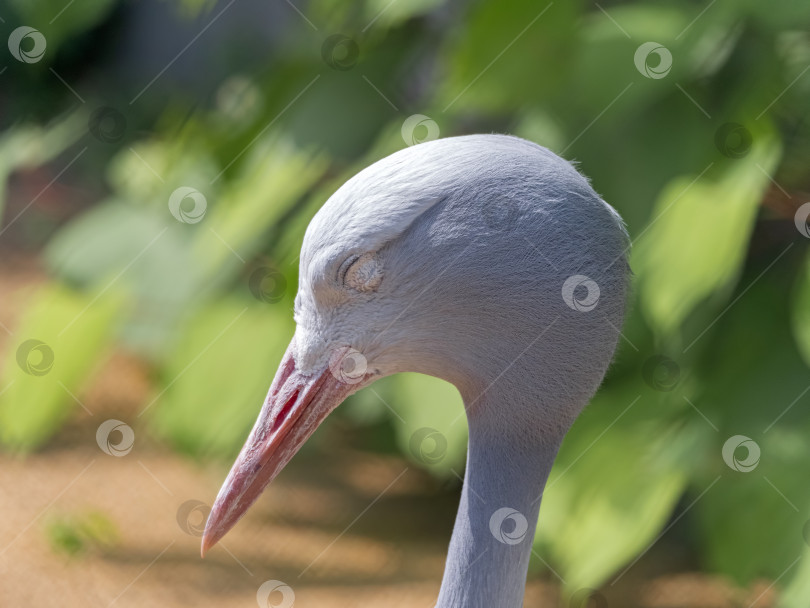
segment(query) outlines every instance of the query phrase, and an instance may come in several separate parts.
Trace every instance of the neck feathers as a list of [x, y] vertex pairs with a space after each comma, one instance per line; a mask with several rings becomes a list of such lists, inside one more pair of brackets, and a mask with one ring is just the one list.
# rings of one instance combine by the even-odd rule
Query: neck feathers
[[[437, 608], [522, 608], [527, 571], [540, 505], [540, 499], [560, 443], [559, 439], [539, 436], [515, 421], [509, 437], [502, 436], [498, 429], [505, 423], [489, 420], [499, 414], [496, 405], [489, 402], [485, 408], [477, 408], [469, 416], [470, 435], [465, 479], [457, 517], [451, 541]], [[503, 417], [508, 409], [504, 408], [499, 415]]]

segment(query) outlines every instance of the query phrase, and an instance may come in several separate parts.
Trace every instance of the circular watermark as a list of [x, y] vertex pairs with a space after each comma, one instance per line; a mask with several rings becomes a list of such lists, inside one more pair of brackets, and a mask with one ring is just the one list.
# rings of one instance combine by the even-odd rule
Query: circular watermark
[[[634, 62], [637, 69], [641, 74], [647, 78], [654, 79], [660, 79], [665, 77], [671, 70], [673, 58], [671, 52], [664, 46], [656, 42], [645, 42], [636, 49], [634, 56]], [[651, 62], [651, 57], [655, 58]]]
[[439, 431], [433, 428], [428, 427], [424, 427], [415, 431], [410, 438], [409, 445], [410, 450], [415, 459], [425, 464], [432, 465], [437, 464], [443, 460], [446, 454], [448, 445], [446, 437]]
[[498, 232], [510, 232], [516, 227], [520, 216], [520, 211], [516, 202], [509, 198], [502, 197], [485, 204], [482, 211], [482, 216], [484, 223], [490, 230]]
[[41, 60], [45, 53], [47, 45], [46, 39], [44, 35], [33, 27], [27, 26], [21, 26], [12, 31], [8, 39], [8, 47], [11, 54], [18, 61], [29, 64], [36, 63]]
[[[515, 509], [508, 507], [502, 507], [494, 512], [491, 517], [489, 523], [490, 530], [494, 538], [503, 544], [512, 545], [516, 545], [523, 541], [527, 534], [528, 528], [528, 522], [525, 516]], [[512, 522], [508, 525], [506, 522]]]
[[575, 592], [571, 597], [568, 604], [568, 608], [608, 608], [607, 598], [596, 590], [587, 588], [583, 588]]
[[[754, 470], [759, 463], [761, 451], [759, 445], [752, 439], [743, 435], [736, 435], [729, 438], [724, 444], [722, 448], [723, 461], [733, 470], [746, 473]], [[737, 449], [744, 448], [747, 452], [744, 458], [737, 458]]]
[[[205, 214], [207, 206], [207, 202], [205, 196], [195, 188], [184, 186], [174, 190], [169, 199], [168, 206], [171, 213], [179, 222], [189, 224], [195, 224], [202, 220]], [[183, 208], [183, 203], [186, 199], [190, 199], [193, 203], [193, 207], [189, 210]]]
[[202, 537], [208, 517], [212, 508], [202, 501], [192, 499], [186, 501], [179, 506], [176, 516], [177, 523], [182, 531], [192, 536]]
[[794, 222], [797, 229], [804, 237], [810, 238], [810, 202], [801, 205], [796, 211], [794, 218]]
[[329, 368], [333, 376], [340, 382], [344, 384], [356, 384], [362, 381], [366, 373], [368, 365], [365, 356], [359, 351], [350, 347], [342, 347], [334, 350], [329, 362]]
[[251, 79], [243, 75], [235, 75], [230, 77], [221, 84], [216, 93], [216, 104], [219, 111], [232, 122], [238, 124], [244, 124], [254, 119], [258, 114], [263, 104], [263, 97], [260, 89]]
[[16, 352], [16, 360], [19, 367], [27, 374], [34, 376], [44, 376], [52, 369], [55, 358], [53, 350], [44, 342], [34, 339], [29, 339], [20, 344]]
[[584, 275], [573, 275], [564, 281], [561, 292], [563, 300], [568, 307], [579, 312], [587, 312], [592, 310], [597, 306], [600, 295], [600, 289], [595, 281]]
[[293, 589], [287, 584], [277, 580], [268, 580], [259, 587], [256, 598], [259, 608], [291, 608], [295, 600], [295, 595]]
[[732, 122], [728, 122], [720, 126], [715, 133], [714, 141], [717, 148], [722, 154], [729, 158], [736, 159], [742, 158], [748, 154], [753, 142], [753, 138], [749, 130], [741, 124]]
[[642, 367], [642, 376], [647, 385], [656, 390], [665, 392], [673, 390], [679, 382], [680, 376], [680, 367], [675, 361], [663, 355], [655, 355], [648, 358], [644, 363]]
[[94, 138], [103, 143], [117, 143], [122, 139], [126, 131], [127, 121], [123, 114], [115, 108], [108, 106], [102, 106], [93, 111], [89, 119], [88, 124], [89, 131]]
[[347, 71], [353, 68], [357, 63], [359, 56], [359, 47], [355, 40], [350, 37], [343, 34], [334, 34], [325, 39], [321, 48], [321, 55], [324, 61], [330, 68], [340, 71]]
[[401, 134], [405, 143], [410, 146], [438, 139], [440, 134], [440, 130], [438, 124], [428, 116], [420, 114], [414, 114], [405, 119], [401, 128]]
[[258, 300], [269, 303], [275, 303], [280, 301], [283, 297], [287, 288], [287, 281], [283, 274], [279, 271], [270, 267], [260, 267], [253, 271], [250, 276], [248, 281], [250, 290], [254, 297]]
[[96, 438], [99, 448], [106, 454], [117, 457], [122, 457], [128, 454], [134, 446], [135, 436], [133, 429], [124, 422], [114, 419], [109, 419], [102, 423], [97, 429]]

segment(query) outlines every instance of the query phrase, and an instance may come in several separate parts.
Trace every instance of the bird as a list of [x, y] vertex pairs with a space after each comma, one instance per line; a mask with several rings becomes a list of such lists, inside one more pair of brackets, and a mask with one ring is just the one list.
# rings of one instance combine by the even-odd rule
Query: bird
[[622, 217], [597, 194], [577, 166], [535, 142], [505, 134], [477, 134], [436, 139], [403, 148], [365, 168], [342, 184], [314, 216], [303, 235], [293, 315], [296, 327], [255, 424], [213, 504], [202, 538], [202, 556], [230, 530], [324, 419], [350, 395], [381, 378], [403, 372], [427, 374], [454, 384], [462, 397], [469, 430], [465, 473], [436, 608], [522, 607], [529, 561], [543, 490], [565, 434], [600, 386], [617, 348], [632, 273], [627, 260], [629, 241]]

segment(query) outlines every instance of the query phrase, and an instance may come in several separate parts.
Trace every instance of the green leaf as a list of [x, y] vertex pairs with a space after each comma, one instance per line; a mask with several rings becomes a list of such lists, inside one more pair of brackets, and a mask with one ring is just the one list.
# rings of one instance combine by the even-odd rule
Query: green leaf
[[[745, 274], [746, 293], [717, 322], [705, 339], [714, 338], [704, 349], [693, 371], [704, 391], [693, 398], [693, 402], [718, 428], [711, 450], [694, 474], [696, 479], [722, 475], [722, 480], [694, 507], [702, 556], [708, 566], [744, 584], [763, 577], [787, 582], [796, 576], [795, 570], [785, 571], [800, 554], [804, 545], [802, 533], [810, 511], [810, 452], [806, 439], [810, 423], [810, 397], [807, 368], [793, 341], [784, 295], [786, 287], [785, 277], [776, 270], [751, 283], [762, 271], [755, 266]], [[760, 448], [758, 466], [749, 472], [741, 472], [724, 462], [722, 450], [726, 440], [739, 435], [750, 437]], [[741, 448], [738, 457], [745, 457], [746, 451]]]
[[202, 308], [190, 318], [176, 347], [167, 357], [162, 374], [164, 389], [145, 408], [157, 432], [185, 453], [231, 458], [243, 443], [260, 409], [275, 372], [294, 329], [287, 301], [271, 305], [232, 298], [214, 302]]
[[810, 522], [803, 529], [806, 545], [803, 549], [801, 560], [798, 565], [791, 571], [793, 575], [791, 581], [786, 587], [780, 597], [777, 604], [778, 608], [805, 608], [810, 600]]
[[[147, 213], [138, 207], [116, 200], [111, 200], [100, 204], [65, 225], [49, 242], [45, 251], [45, 260], [50, 270], [71, 283], [89, 287], [120, 271], [142, 252], [144, 248], [167, 227], [173, 227], [167, 218], [162, 218], [154, 213]], [[178, 234], [163, 234], [152, 246], [159, 248]], [[172, 255], [161, 255], [164, 266], [172, 260]], [[178, 247], [187, 246], [187, 243], [181, 243]], [[183, 260], [186, 267], [190, 260]]]
[[673, 332], [697, 304], [714, 292], [731, 285], [739, 272], [762, 195], [769, 183], [768, 175], [779, 161], [780, 145], [770, 132], [754, 134], [754, 141], [748, 156], [726, 163], [717, 179], [710, 178], [709, 166], [702, 175], [678, 178], [670, 183], [660, 195], [653, 218], [633, 250], [631, 264], [637, 276], [642, 310], [655, 329], [664, 334]]
[[79, 2], [67, 9], [67, 7], [55, 4], [49, 0], [9, 0], [21, 22], [39, 29], [47, 37], [48, 51], [46, 59], [50, 56], [49, 63], [54, 58], [57, 47], [66, 39], [81, 33], [97, 24], [108, 15], [115, 6], [115, 0], [96, 0]]
[[368, 21], [373, 21], [375, 27], [390, 28], [406, 20], [431, 12], [444, 2], [444, 0], [405, 0], [394, 2], [390, 0], [366, 0], [364, 13]]
[[736, 13], [749, 19], [760, 28], [776, 30], [807, 30], [810, 25], [810, 15], [808, 15], [807, 6], [802, 0], [783, 0], [777, 3], [766, 5], [756, 0], [743, 0], [734, 4]]
[[773, 251], [765, 253], [747, 268], [738, 291], [746, 291], [722, 316], [708, 315], [700, 329], [711, 324], [711, 331], [703, 334], [695, 344], [701, 352], [693, 368], [693, 375], [702, 392], [693, 394], [692, 399], [698, 407], [705, 410], [715, 424], [730, 435], [759, 433], [770, 427], [792, 429], [797, 425], [810, 430], [810, 391], [806, 391], [809, 382], [807, 365], [802, 358], [790, 325], [790, 304], [785, 295], [788, 284], [784, 271], [790, 264], [788, 254], [763, 275], [765, 270], [785, 247], [773, 247]]
[[116, 316], [120, 312], [122, 301], [121, 294], [110, 291], [83, 294], [57, 284], [52, 284], [43, 288], [27, 305], [29, 309], [9, 344], [5, 355], [3, 384], [0, 399], [0, 443], [9, 448], [25, 452], [40, 446], [55, 432], [74, 409], [79, 406], [74, 398], [93, 369], [99, 362], [112, 335]]
[[238, 177], [222, 193], [215, 205], [211, 205], [195, 236], [193, 248], [196, 257], [207, 276], [216, 275], [229, 266], [237, 270], [241, 267], [237, 255], [246, 258], [255, 254], [263, 245], [261, 238], [313, 185], [326, 171], [328, 163], [324, 156], [303, 152], [290, 141], [278, 137], [256, 143]]
[[796, 289], [792, 310], [793, 330], [798, 347], [807, 365], [810, 366], [810, 256], [808, 256], [801, 272]]
[[536, 543], [549, 554], [565, 581], [566, 592], [571, 593], [583, 588], [597, 588], [612, 574], [648, 547], [665, 524], [687, 484], [688, 460], [680, 456], [691, 451], [702, 432], [688, 425], [681, 431], [669, 430], [661, 415], [655, 420], [647, 420], [648, 396], [641, 397], [639, 387], [630, 383], [617, 390], [601, 392], [573, 428], [564, 442], [543, 496]]
[[393, 423], [399, 448], [410, 460], [439, 477], [453, 477], [453, 470], [463, 476], [468, 434], [466, 417], [461, 396], [453, 385], [434, 377], [412, 373], [402, 373], [392, 378], [392, 390], [389, 396], [391, 406], [396, 412]]
[[192, 127], [187, 125], [174, 139], [168, 141], [157, 138], [141, 141], [126, 149], [122, 149], [107, 165], [106, 176], [118, 198], [155, 210], [169, 219], [173, 219], [168, 208], [168, 201], [171, 194], [177, 187], [188, 186], [197, 188], [209, 199], [209, 203], [217, 198], [219, 188], [211, 185], [211, 180], [218, 172], [218, 166], [209, 152], [194, 135]]
[[71, 144], [84, 134], [87, 122], [87, 114], [81, 111], [76, 111], [68, 116], [55, 120], [50, 126], [44, 127], [29, 125], [16, 125], [4, 132], [0, 133], [0, 217], [2, 217], [6, 198], [6, 181], [15, 170], [32, 168], [50, 161], [59, 155]]
[[[448, 36], [446, 77], [442, 79], [437, 97], [440, 107], [458, 112], [477, 109], [510, 111], [529, 102], [534, 103], [546, 99], [558, 89], [561, 81], [567, 78], [577, 39], [575, 33], [579, 8], [575, 2], [539, 3], [528, 0], [510, 2], [508, 11], [498, 2], [480, 2], [473, 6], [463, 36]], [[534, 58], [530, 68], [522, 58]], [[554, 61], [540, 61], [544, 57], [553, 57]]]
[[[789, 581], [796, 576], [795, 570], [788, 573], [788, 568], [802, 553], [805, 547], [803, 529], [808, 519], [810, 500], [810, 487], [806, 481], [810, 472], [810, 452], [806, 444], [806, 431], [776, 427], [766, 434], [751, 432], [745, 433], [745, 427], [740, 427], [744, 436], [753, 438], [762, 452], [755, 470], [748, 472], [740, 472], [726, 467], [719, 482], [701, 500], [696, 509], [703, 547], [703, 554], [709, 566], [732, 577], [739, 583], [746, 584], [760, 578], [775, 580], [785, 574], [782, 580]], [[716, 461], [722, 466], [721, 448], [730, 435], [726, 432], [718, 442], [715, 449]]]
[[[664, 46], [672, 55], [672, 63], [667, 78], [685, 78], [689, 71], [675, 38], [688, 22], [682, 7], [670, 5], [627, 4], [608, 7], [607, 14], [595, 9], [585, 16], [576, 32], [579, 43], [571, 56], [570, 82], [564, 90], [568, 93], [561, 99], [561, 110], [569, 113], [573, 120], [580, 121], [585, 117], [598, 115], [610, 105], [613, 116], [632, 107], [638, 108], [669, 93], [671, 89], [661, 86], [661, 80], [646, 78], [638, 71], [634, 61], [635, 52], [643, 42], [654, 41]], [[572, 129], [568, 140], [573, 139], [590, 121], [586, 121]], [[617, 99], [620, 92], [631, 83], [633, 87]], [[627, 122], [613, 119], [621, 124]]]
[[210, 278], [203, 276], [201, 266], [192, 254], [189, 227], [174, 220], [171, 216], [163, 217], [155, 210], [113, 200], [98, 205], [66, 225], [51, 241], [45, 251], [45, 258], [51, 270], [67, 281], [90, 289], [104, 285], [114, 276], [128, 285], [128, 293], [133, 304], [128, 311], [134, 313], [123, 318], [122, 337], [129, 348], [154, 358], [163, 352], [175, 332], [176, 326], [192, 305], [196, 304]]

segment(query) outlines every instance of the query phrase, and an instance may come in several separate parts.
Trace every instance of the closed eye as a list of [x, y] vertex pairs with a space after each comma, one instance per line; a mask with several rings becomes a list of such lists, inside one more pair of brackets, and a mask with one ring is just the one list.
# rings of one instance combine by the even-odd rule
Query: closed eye
[[382, 264], [376, 252], [368, 252], [358, 256], [356, 255], [349, 258], [342, 264], [339, 273], [339, 277], [343, 286], [359, 292], [366, 292], [375, 291], [379, 286], [383, 276]]
[[344, 284], [346, 274], [353, 264], [359, 259], [360, 255], [351, 255], [342, 263], [338, 269], [337, 276], [337, 280], [338, 284]]

